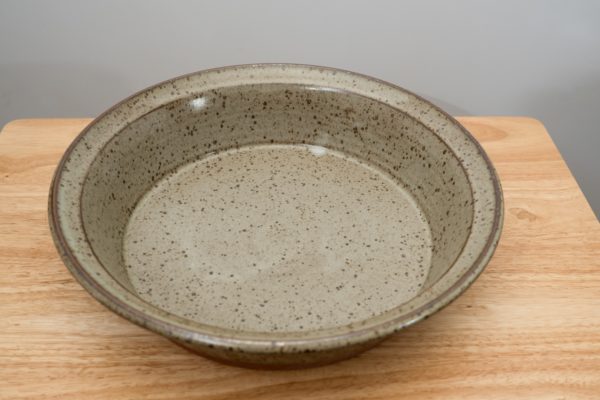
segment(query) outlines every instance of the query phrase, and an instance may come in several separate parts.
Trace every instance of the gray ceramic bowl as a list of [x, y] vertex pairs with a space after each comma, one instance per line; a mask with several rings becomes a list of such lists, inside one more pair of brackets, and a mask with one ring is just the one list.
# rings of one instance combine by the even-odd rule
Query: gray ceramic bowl
[[323, 364], [353, 356], [405, 327], [423, 319], [447, 305], [475, 280], [491, 257], [500, 235], [503, 214], [501, 190], [491, 163], [479, 145], [459, 123], [432, 104], [396, 86], [369, 77], [335, 69], [299, 65], [263, 64], [221, 68], [195, 73], [158, 84], [119, 103], [92, 122], [69, 147], [56, 172], [50, 194], [49, 220], [57, 248], [72, 274], [99, 301], [118, 314], [205, 356], [240, 365], [278, 368]]

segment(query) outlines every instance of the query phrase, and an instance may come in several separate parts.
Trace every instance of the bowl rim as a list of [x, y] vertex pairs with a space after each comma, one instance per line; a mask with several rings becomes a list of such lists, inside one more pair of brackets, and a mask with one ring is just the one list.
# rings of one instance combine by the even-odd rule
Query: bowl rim
[[[502, 230], [504, 214], [504, 202], [500, 181], [493, 164], [481, 145], [463, 125], [445, 111], [428, 100], [398, 85], [360, 73], [338, 68], [298, 63], [252, 63], [231, 65], [200, 70], [171, 78], [141, 89], [113, 105], [95, 118], [78, 134], [66, 150], [56, 168], [50, 187], [48, 202], [48, 214], [50, 230], [55, 244], [63, 261], [76, 280], [97, 300], [112, 311], [138, 325], [170, 338], [191, 344], [195, 343], [215, 347], [258, 350], [267, 353], [276, 350], [280, 352], [299, 352], [314, 349], [316, 344], [321, 348], [335, 348], [354, 343], [358, 343], [385, 336], [425, 319], [448, 305], [464, 292], [473, 283], [486, 267], [497, 246]], [[362, 327], [343, 333], [306, 338], [286, 338], [274, 341], [270, 338], [243, 338], [211, 334], [155, 317], [139, 310], [113, 294], [99, 283], [82, 265], [70, 247], [63, 231], [59, 215], [58, 194], [59, 186], [66, 163], [79, 143], [98, 122], [133, 99], [156, 88], [196, 75], [233, 69], [249, 69], [263, 67], [280, 67], [306, 69], [316, 69], [331, 72], [339, 72], [368, 81], [380, 84], [409, 95], [439, 113], [455, 126], [474, 147], [486, 166], [493, 189], [494, 211], [490, 232], [477, 257], [472, 260], [469, 268], [445, 290], [433, 296], [421, 306], [372, 326]], [[177, 315], [165, 312], [173, 317]]]

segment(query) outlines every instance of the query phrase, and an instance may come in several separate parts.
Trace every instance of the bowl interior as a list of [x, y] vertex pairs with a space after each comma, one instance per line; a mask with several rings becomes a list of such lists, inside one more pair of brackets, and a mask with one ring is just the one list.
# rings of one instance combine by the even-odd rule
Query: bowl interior
[[81, 216], [86, 237], [96, 259], [119, 284], [152, 305], [180, 317], [216, 327], [252, 332], [292, 332], [325, 329], [356, 324], [405, 304], [441, 279], [450, 269], [470, 236], [475, 209], [471, 184], [459, 157], [437, 133], [410, 114], [370, 97], [322, 85], [263, 83], [238, 85], [191, 93], [149, 111], [122, 128], [102, 147], [88, 169], [81, 192]]

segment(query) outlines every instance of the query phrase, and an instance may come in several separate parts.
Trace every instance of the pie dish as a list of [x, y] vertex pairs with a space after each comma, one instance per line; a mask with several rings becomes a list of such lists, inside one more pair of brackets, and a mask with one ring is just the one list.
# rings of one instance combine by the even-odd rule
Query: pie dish
[[283, 64], [253, 64], [200, 71], [155, 85], [119, 103], [94, 120], [72, 143], [58, 166], [50, 191], [49, 220], [56, 246], [70, 272], [97, 300], [123, 317], [204, 356], [237, 365], [272, 368], [294, 368], [328, 363], [356, 355], [401, 329], [430, 316], [461, 294], [480, 275], [496, 248], [502, 227], [503, 205], [500, 184], [490, 160], [475, 139], [452, 117], [415, 94], [380, 80], [342, 70], [314, 66]]

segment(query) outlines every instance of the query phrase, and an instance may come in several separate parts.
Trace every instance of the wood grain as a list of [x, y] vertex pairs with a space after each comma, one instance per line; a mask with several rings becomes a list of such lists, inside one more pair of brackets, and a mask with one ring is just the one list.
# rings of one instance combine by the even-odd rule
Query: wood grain
[[296, 371], [255, 371], [226, 366], [195, 356], [163, 339], [124, 320], [103, 308], [76, 283], [59, 259], [51, 241], [46, 218], [47, 193], [53, 169], [69, 143], [90, 120], [80, 119], [15, 120], [0, 133], [0, 399], [183, 399], [187, 398], [294, 399], [382, 399], [387, 398], [424, 399], [600, 399], [600, 226], [575, 181], [541, 123], [533, 119], [505, 117], [460, 118], [484, 145], [501, 177], [506, 203], [505, 229], [498, 250], [487, 270], [463, 296], [434, 317], [405, 331], [355, 359], [326, 367]]

